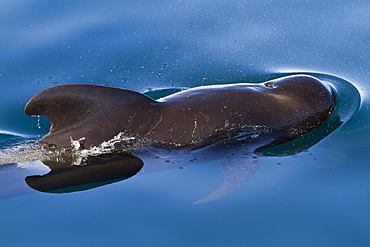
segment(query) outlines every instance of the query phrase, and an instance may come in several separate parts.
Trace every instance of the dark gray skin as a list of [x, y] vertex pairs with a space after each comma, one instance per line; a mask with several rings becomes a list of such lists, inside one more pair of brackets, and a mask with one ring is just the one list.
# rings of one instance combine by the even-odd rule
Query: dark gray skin
[[26, 115], [44, 115], [51, 121], [52, 125], [49, 133], [38, 141], [60, 147], [71, 147], [71, 137], [74, 141], [85, 137], [83, 147], [88, 148], [109, 140], [121, 132], [128, 136], [143, 137], [153, 140], [170, 144], [174, 147], [185, 147], [200, 143], [203, 139], [229, 131], [242, 131], [249, 126], [265, 126], [273, 133], [280, 133], [279, 138], [273, 141], [274, 145], [294, 138], [322, 124], [331, 113], [336, 103], [335, 96], [330, 87], [313, 77], [305, 75], [295, 75], [257, 84], [244, 83], [198, 87], [173, 94], [156, 101], [142, 94], [128, 90], [92, 85], [67, 85], [50, 88], [35, 95], [26, 105], [25, 110]]
[[[182, 164], [180, 160], [205, 161], [212, 159], [226, 159], [221, 163], [225, 181], [217, 190], [194, 203], [215, 201], [232, 193], [241, 187], [252, 175], [258, 167], [256, 152], [264, 147], [287, 142], [320, 125], [329, 117], [336, 104], [335, 94], [329, 86], [313, 77], [305, 75], [295, 75], [257, 84], [246, 83], [199, 87], [179, 92], [156, 101], [140, 93], [121, 89], [90, 85], [69, 85], [50, 88], [34, 96], [26, 105], [25, 113], [29, 115], [43, 115], [50, 119], [52, 126], [50, 132], [40, 140], [40, 142], [66, 148], [71, 147], [71, 140], [79, 140], [83, 149], [98, 145], [122, 132], [128, 137], [135, 137], [135, 140], [144, 140], [144, 144], [163, 149], [132, 149], [130, 152], [140, 157], [145, 164], [151, 164], [142, 172], [147, 173], [159, 161], [163, 168], [163, 162], [173, 162], [167, 168]], [[179, 155], [174, 150], [161, 154], [162, 150], [189, 146], [193, 152], [184, 152]], [[165, 159], [152, 159], [157, 156]], [[201, 149], [210, 146], [214, 148]], [[222, 150], [218, 149], [220, 143]], [[228, 146], [222, 146], [226, 142]]]

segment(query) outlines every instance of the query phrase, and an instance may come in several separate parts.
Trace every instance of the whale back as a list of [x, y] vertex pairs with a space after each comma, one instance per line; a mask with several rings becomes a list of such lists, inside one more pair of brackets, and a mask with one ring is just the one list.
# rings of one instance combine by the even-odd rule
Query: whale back
[[330, 87], [313, 77], [302, 75], [281, 78], [263, 83], [256, 84], [244, 83], [214, 86], [205, 86], [183, 91], [163, 98], [156, 101], [142, 94], [133, 91], [94, 85], [68, 85], [55, 87], [42, 91], [31, 99], [26, 105], [25, 113], [29, 115], [44, 115], [51, 121], [52, 125], [50, 132], [39, 141], [62, 147], [71, 147], [71, 140], [79, 140], [83, 148], [89, 148], [110, 140], [121, 132], [126, 137], [135, 137], [135, 140], [142, 141], [165, 148], [175, 148], [198, 145], [205, 146], [237, 137], [241, 134], [246, 136], [262, 133], [275, 136], [271, 143], [275, 145], [295, 138], [322, 124], [330, 115], [336, 104], [335, 94]]
[[240, 133], [249, 134], [259, 130], [266, 131], [270, 134], [280, 134], [279, 139], [273, 142], [277, 144], [294, 138], [315, 128], [323, 123], [330, 115], [336, 104], [335, 94], [330, 87], [313, 77], [304, 75], [281, 78], [259, 84], [244, 83], [198, 87], [173, 94], [158, 100], [165, 103], [162, 123], [152, 134], [153, 138], [184, 144], [189, 143], [197, 143], [201, 140], [213, 139], [211, 143], [223, 140], [225, 135], [230, 136]]

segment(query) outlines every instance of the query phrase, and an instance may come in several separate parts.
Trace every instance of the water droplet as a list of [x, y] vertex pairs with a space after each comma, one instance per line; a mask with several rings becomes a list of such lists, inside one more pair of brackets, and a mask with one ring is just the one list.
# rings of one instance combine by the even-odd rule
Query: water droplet
[[37, 117], [37, 122], [36, 127], [39, 129], [41, 129], [40, 119], [40, 115], [35, 116]]

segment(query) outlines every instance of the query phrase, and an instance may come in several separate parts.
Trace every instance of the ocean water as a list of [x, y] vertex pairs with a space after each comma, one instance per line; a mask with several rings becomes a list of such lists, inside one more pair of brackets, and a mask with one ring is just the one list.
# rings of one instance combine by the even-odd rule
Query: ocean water
[[370, 118], [369, 99], [370, 71], [370, 2], [362, 0], [337, 1], [185, 1], [41, 1], [0, 1], [0, 144], [3, 152], [11, 147], [16, 158], [22, 157], [26, 153], [19, 147], [46, 134], [51, 126], [47, 118], [26, 116], [23, 112], [24, 106], [33, 95], [52, 86], [78, 83], [103, 85], [134, 90], [158, 98], [185, 88], [207, 85], [242, 82], [259, 82], [286, 75], [300, 73], [311, 74], [328, 82], [338, 91], [340, 106], [335, 113], [341, 120], [334, 118], [313, 135], [320, 137], [309, 143], [299, 141], [265, 151], [258, 158], [259, 168], [244, 186], [229, 196], [214, 202], [199, 204], [192, 204], [216, 189], [223, 181], [221, 159], [182, 166], [171, 169], [162, 166], [161, 171], [139, 174], [90, 189], [71, 193], [45, 193], [36, 191], [25, 183], [26, 177], [45, 174], [51, 170], [37, 160], [24, 163], [13, 163], [0, 166], [0, 246], [268, 246], [370, 246], [370, 202], [369, 126]]

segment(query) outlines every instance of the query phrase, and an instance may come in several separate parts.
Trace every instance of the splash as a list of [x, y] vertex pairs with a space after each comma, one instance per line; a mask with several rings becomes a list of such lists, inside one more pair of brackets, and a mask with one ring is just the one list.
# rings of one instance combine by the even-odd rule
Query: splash
[[85, 140], [84, 136], [78, 140], [74, 140], [71, 137], [71, 149], [72, 147], [71, 153], [73, 160], [72, 165], [84, 165], [87, 158], [92, 156], [96, 156], [109, 153], [116, 152], [126, 152], [145, 143], [146, 142], [142, 139], [127, 136], [122, 132], [110, 139], [110, 140], [102, 142], [99, 146], [94, 146], [88, 149], [81, 149], [81, 142]]
[[35, 160], [56, 160], [60, 161], [68, 157], [72, 157], [72, 165], [84, 165], [88, 157], [115, 152], [118, 153], [127, 152], [141, 146], [147, 145], [149, 142], [147, 139], [126, 136], [124, 133], [120, 133], [111, 139], [102, 143], [98, 146], [95, 146], [88, 149], [83, 149], [81, 144], [85, 138], [81, 138], [77, 140], [71, 139], [71, 146], [68, 148], [60, 148], [45, 144], [39, 143], [33, 139], [31, 140], [24, 138], [20, 141], [7, 146], [7, 147], [0, 149], [0, 165], [25, 162]]
[[208, 137], [198, 143], [191, 143], [190, 146], [184, 146], [178, 143], [159, 141], [154, 140], [144, 137], [134, 136], [130, 136], [122, 132], [107, 141], [102, 142], [100, 145], [91, 147], [86, 149], [83, 147], [84, 137], [75, 140], [71, 137], [70, 147], [62, 148], [36, 142], [35, 140], [30, 140], [17, 143], [12, 146], [7, 147], [0, 150], [0, 165], [25, 162], [33, 160], [52, 160], [61, 161], [72, 158], [72, 165], [81, 166], [87, 164], [87, 158], [110, 153], [128, 153], [148, 148], [148, 147], [169, 149], [190, 148], [190, 150], [194, 150], [203, 148], [207, 146], [211, 146], [222, 141], [228, 140], [230, 141], [235, 140], [239, 142], [243, 140], [254, 139], [261, 135], [270, 133], [264, 126], [249, 126], [247, 127], [233, 129], [232, 127], [229, 131], [220, 130], [214, 135]]

